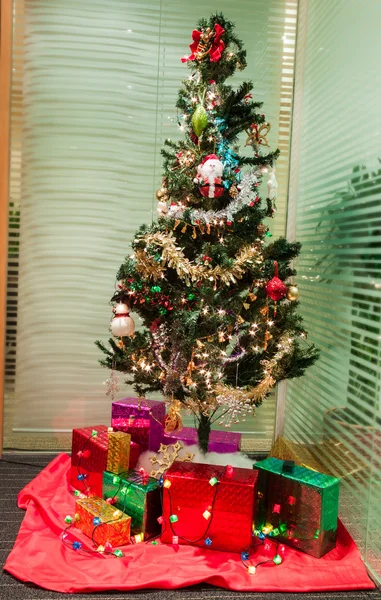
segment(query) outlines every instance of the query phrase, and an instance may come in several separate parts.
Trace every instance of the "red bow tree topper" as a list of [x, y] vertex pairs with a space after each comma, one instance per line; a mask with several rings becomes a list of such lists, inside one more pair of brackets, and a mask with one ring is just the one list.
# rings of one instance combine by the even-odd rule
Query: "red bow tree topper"
[[193, 30], [192, 35], [193, 42], [190, 46], [191, 54], [190, 56], [181, 58], [182, 63], [198, 59], [197, 53], [205, 55], [205, 53], [209, 54], [210, 60], [212, 62], [217, 62], [221, 59], [222, 53], [225, 47], [225, 44], [221, 38], [225, 30], [217, 23], [214, 26], [214, 32], [211, 41], [211, 45], [208, 50], [198, 49], [204, 33], [198, 30]]

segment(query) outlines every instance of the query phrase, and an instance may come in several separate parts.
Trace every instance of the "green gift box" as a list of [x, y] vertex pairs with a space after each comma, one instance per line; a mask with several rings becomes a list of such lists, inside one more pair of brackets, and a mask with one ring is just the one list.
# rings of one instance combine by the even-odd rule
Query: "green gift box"
[[103, 472], [103, 496], [105, 500], [112, 499], [116, 507], [131, 517], [131, 530], [133, 534], [143, 533], [145, 537], [150, 537], [158, 535], [162, 529], [157, 519], [162, 515], [160, 487], [157, 480], [137, 471], [131, 470], [124, 474], [116, 475], [109, 472]]
[[290, 545], [315, 557], [319, 558], [334, 548], [336, 543], [339, 497], [339, 479], [304, 467], [295, 465], [292, 461], [284, 461], [270, 457], [262, 461], [256, 463], [254, 467], [259, 471], [258, 475], [255, 530], [256, 534], [265, 534], [282, 543]]

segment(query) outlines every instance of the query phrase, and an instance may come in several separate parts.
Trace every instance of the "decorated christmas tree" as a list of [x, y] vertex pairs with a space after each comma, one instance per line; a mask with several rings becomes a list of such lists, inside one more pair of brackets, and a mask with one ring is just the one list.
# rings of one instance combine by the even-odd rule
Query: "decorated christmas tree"
[[[270, 127], [261, 111], [262, 104], [253, 98], [251, 81], [244, 82], [235, 90], [224, 81], [236, 71], [246, 68], [246, 52], [234, 32], [234, 25], [220, 14], [201, 20], [192, 34], [191, 54], [180, 59], [189, 68], [189, 75], [181, 84], [177, 102], [179, 127], [184, 137], [178, 141], [166, 140], [162, 152], [164, 163], [162, 187], [157, 191], [159, 218], [150, 225], [142, 225], [132, 243], [133, 254], [127, 257], [119, 270], [117, 288], [112, 298], [114, 315], [110, 328], [113, 335], [108, 345], [96, 342], [106, 356], [101, 363], [112, 369], [109, 392], [115, 385], [115, 370], [125, 373], [139, 396], [161, 391], [169, 406], [166, 426], [167, 432], [181, 427], [181, 410], [192, 413], [197, 421], [199, 447], [206, 452], [211, 426], [216, 422], [229, 427], [260, 405], [279, 380], [299, 377], [316, 359], [319, 351], [312, 345], [308, 345], [302, 319], [296, 312], [298, 291], [292, 280], [295, 272], [290, 264], [300, 251], [300, 244], [282, 239], [271, 241], [265, 219], [275, 216], [274, 202], [277, 186], [274, 167], [279, 151], [263, 153]], [[259, 187], [264, 174], [267, 179], [267, 199], [260, 198]], [[144, 326], [136, 331], [130, 312], [138, 313]], [[241, 156], [238, 143], [252, 147], [252, 156]]]

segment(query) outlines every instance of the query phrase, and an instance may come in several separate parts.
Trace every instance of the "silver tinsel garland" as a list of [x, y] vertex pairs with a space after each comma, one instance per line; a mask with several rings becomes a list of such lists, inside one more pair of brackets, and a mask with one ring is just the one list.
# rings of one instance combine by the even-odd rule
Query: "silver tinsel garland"
[[[233, 221], [234, 215], [246, 205], [250, 203], [256, 191], [257, 184], [259, 184], [261, 173], [259, 170], [254, 170], [245, 173], [240, 184], [240, 191], [236, 198], [226, 207], [220, 210], [216, 211], [211, 210], [207, 211], [200, 209], [190, 209], [190, 216], [192, 224], [196, 224], [196, 222], [201, 222], [208, 224], [224, 219], [228, 221]], [[174, 205], [169, 207], [168, 213], [164, 217], [182, 220], [185, 210], [189, 210], [189, 207]]]

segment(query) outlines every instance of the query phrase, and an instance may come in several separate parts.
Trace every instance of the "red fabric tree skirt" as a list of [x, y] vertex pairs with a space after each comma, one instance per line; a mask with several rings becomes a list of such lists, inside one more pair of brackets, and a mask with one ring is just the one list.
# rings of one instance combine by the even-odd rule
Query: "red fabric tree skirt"
[[[131, 590], [145, 588], [173, 589], [203, 582], [236, 591], [271, 591], [296, 592], [340, 590], [371, 589], [375, 587], [369, 578], [356, 546], [343, 525], [339, 526], [337, 548], [319, 560], [286, 547], [283, 564], [276, 566], [272, 563], [259, 566], [255, 575], [249, 575], [242, 565], [239, 555], [187, 546], [155, 545], [144, 543], [124, 547], [125, 556], [120, 558], [76, 552], [62, 543], [59, 536], [65, 526], [64, 519], [66, 515], [74, 513], [75, 499], [69, 491], [68, 483], [70, 460], [69, 455], [61, 454], [54, 459], [37, 477], [20, 492], [18, 500], [19, 506], [27, 511], [14, 546], [4, 567], [7, 571], [22, 581], [31, 582], [48, 589], [61, 592], [90, 592], [110, 590]], [[91, 549], [91, 542], [76, 529], [72, 528], [68, 531], [71, 541], [78, 538], [86, 548]], [[274, 547], [266, 553], [262, 545], [252, 557], [252, 563], [274, 556]]]

